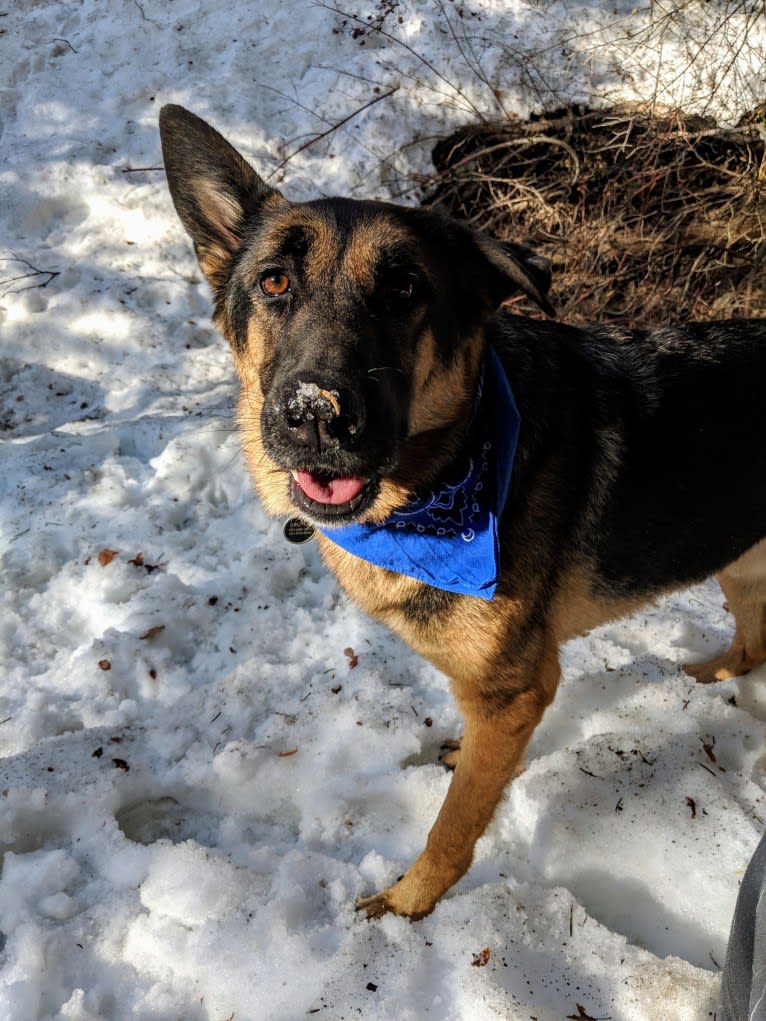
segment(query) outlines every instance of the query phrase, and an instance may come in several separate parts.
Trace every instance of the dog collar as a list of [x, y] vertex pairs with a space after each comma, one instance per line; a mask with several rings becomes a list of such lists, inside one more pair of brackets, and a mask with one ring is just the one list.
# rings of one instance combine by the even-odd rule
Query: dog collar
[[489, 347], [477, 388], [476, 406], [462, 454], [428, 495], [413, 500], [380, 524], [352, 524], [322, 531], [325, 537], [348, 552], [378, 566], [447, 591], [492, 600], [499, 577], [499, 551], [498, 524], [507, 496], [520, 425], [520, 417], [507, 376], [497, 353]]

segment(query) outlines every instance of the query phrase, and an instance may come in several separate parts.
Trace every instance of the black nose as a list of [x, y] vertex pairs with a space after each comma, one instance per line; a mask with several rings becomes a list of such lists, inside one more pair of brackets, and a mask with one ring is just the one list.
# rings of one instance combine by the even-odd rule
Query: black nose
[[297, 380], [283, 391], [282, 409], [289, 436], [292, 442], [319, 452], [324, 450], [353, 447], [365, 425], [364, 405], [362, 399], [346, 388], [327, 386], [311, 381]]

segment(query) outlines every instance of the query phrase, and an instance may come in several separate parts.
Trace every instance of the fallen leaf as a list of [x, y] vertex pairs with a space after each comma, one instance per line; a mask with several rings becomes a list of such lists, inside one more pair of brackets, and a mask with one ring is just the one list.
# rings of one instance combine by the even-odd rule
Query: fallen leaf
[[139, 639], [142, 640], [148, 639], [162, 632], [165, 628], [165, 624], [159, 624], [161, 625], [156, 625], [150, 628], [143, 634], [139, 636]]
[[111, 549], [105, 548], [98, 553], [97, 559], [101, 566], [106, 566], [118, 555], [117, 551]]
[[474, 967], [485, 967], [489, 961], [491, 955], [491, 951], [487, 946], [478, 953], [474, 954], [471, 964]]

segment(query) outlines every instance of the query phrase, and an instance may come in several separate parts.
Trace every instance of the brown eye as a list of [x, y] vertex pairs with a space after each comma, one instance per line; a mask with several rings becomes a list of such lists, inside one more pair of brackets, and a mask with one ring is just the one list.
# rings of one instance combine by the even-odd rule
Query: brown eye
[[405, 271], [390, 273], [384, 284], [381, 295], [385, 304], [394, 308], [400, 308], [410, 302], [413, 298], [416, 287], [416, 281], [414, 275]]
[[413, 281], [411, 277], [393, 284], [389, 289], [389, 293], [391, 297], [398, 301], [407, 301], [412, 297], [413, 291]]
[[274, 271], [263, 275], [260, 279], [259, 283], [262, 290], [267, 296], [274, 297], [281, 296], [290, 291], [290, 279], [283, 271]]

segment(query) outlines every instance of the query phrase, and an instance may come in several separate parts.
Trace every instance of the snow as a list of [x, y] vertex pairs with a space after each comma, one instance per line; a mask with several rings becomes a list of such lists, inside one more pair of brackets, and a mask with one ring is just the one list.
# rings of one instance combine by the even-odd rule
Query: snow
[[567, 98], [600, 101], [654, 97], [734, 121], [766, 93], [764, 22], [740, 5], [711, 36], [712, 5], [677, 7], [479, 0], [443, 3], [360, 0], [351, 12], [383, 33], [307, 0], [200, 3], [196, 0], [37, 0], [0, 11], [0, 226], [0, 426], [2, 433], [0, 676], [0, 1018], [15, 1021], [262, 1021], [300, 1018], [441, 1019], [698, 1019], [712, 1016], [737, 886], [764, 824], [765, 670], [715, 687], [694, 686], [679, 664], [711, 655], [726, 643], [731, 624], [713, 583], [675, 597], [565, 647], [562, 689], [530, 746], [526, 766], [478, 848], [474, 867], [428, 918], [415, 924], [392, 916], [371, 924], [354, 914], [353, 899], [393, 880], [418, 853], [450, 780], [435, 762], [439, 743], [461, 730], [445, 679], [349, 603], [320, 563], [314, 544], [290, 547], [253, 498], [234, 429], [235, 380], [228, 350], [209, 325], [209, 298], [163, 182], [156, 122], [160, 104], [177, 101], [209, 119], [294, 198], [334, 193], [415, 198], [434, 138], [474, 117], [549, 107]]

